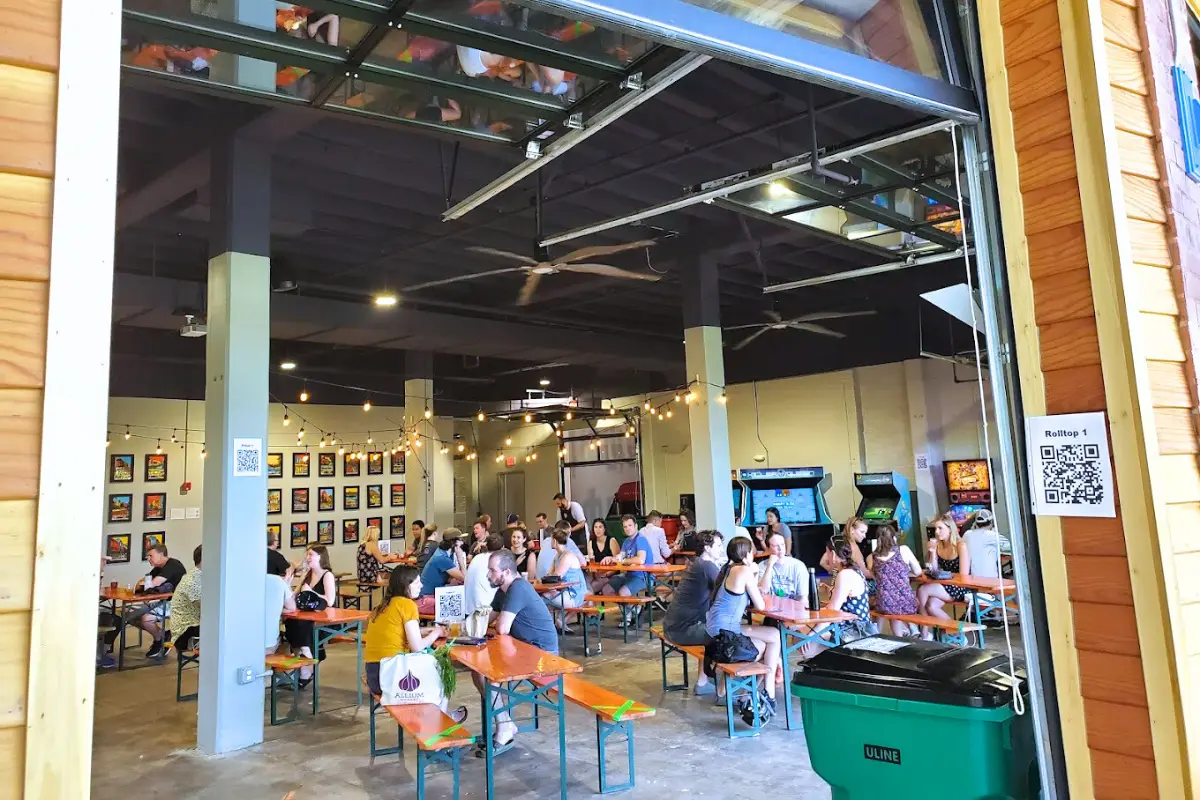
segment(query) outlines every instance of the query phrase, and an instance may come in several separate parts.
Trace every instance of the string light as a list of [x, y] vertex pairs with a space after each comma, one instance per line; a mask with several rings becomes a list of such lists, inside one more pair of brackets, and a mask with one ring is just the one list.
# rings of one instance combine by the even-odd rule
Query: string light
[[304, 463], [308, 463], [310, 459], [309, 457], [309, 453], [307, 451], [302, 455], [302, 460]]
[[719, 404], [726, 405], [728, 399], [726, 394], [723, 390], [717, 398]]
[[662, 413], [660, 413], [656, 416], [658, 416], [658, 420], [660, 421], [664, 420], [664, 417]]
[[369, 445], [373, 444], [373, 438], [370, 432], [371, 431], [368, 431], [367, 444]]
[[560, 429], [556, 429], [555, 431], [556, 437], [561, 438], [562, 438], [563, 434], [562, 430]]
[[156, 454], [161, 455], [162, 451], [161, 444], [161, 440], [157, 440], [156, 445], [156, 451], [155, 449]]
[[306, 431], [302, 426], [298, 431], [297, 436], [297, 441], [301, 440], [304, 436]]
[[424, 418], [428, 420], [432, 417], [432, 411], [427, 405], [424, 410]]
[[445, 446], [443, 446], [439, 449], [440, 454], [444, 455], [449, 453], [449, 447]]
[[465, 451], [465, 447], [466, 446], [461, 443], [460, 442], [457, 446], [457, 450], [460, 454], [461, 453]]
[[685, 397], [685, 403], [690, 404], [695, 400], [697, 396], [695, 392], [689, 390]]
[[363, 404], [363, 411], [368, 413], [371, 409], [371, 403], [368, 398]]
[[484, 411], [480, 410], [477, 415], [477, 421], [482, 422], [485, 420], [485, 416]]
[[652, 409], [652, 405], [648, 397], [644, 403], [644, 409], [648, 411]]
[[565, 447], [559, 450], [559, 457], [560, 459], [564, 459], [566, 457], [567, 451]]
[[673, 415], [673, 414], [672, 410], [668, 409], [666, 412], [666, 417], [670, 419]]
[[569, 411], [565, 414], [565, 419], [569, 421], [573, 419], [573, 412]]
[[326, 442], [324, 438], [322, 438], [319, 442], [319, 446], [320, 448], [324, 448], [326, 446]]
[[528, 463], [531, 461], [531, 457], [530, 455], [526, 455], [524, 459], [525, 462]]
[[335, 445], [335, 447], [338, 443], [338, 441], [335, 434], [331, 434], [331, 445]]
[[282, 424], [286, 427], [290, 425], [290, 420], [289, 415], [285, 412], [282, 419]]
[[345, 453], [345, 448], [343, 447], [339, 447], [337, 451], [338, 456], [343, 456]]
[[202, 444], [202, 449], [200, 455], [200, 459], [205, 459], [207, 455], [207, 453], [205, 448]]
[[171, 438], [171, 442], [173, 443], [177, 443], [177, 429], [173, 429], [173, 432]]
[[617, 410], [614, 404], [610, 401], [610, 416], [617, 416]]
[[674, 397], [674, 402], [678, 403], [681, 402], [682, 398], [681, 393], [680, 395], [677, 391]]
[[503, 456], [498, 454], [495, 458], [495, 463], [499, 463], [503, 460]]
[[531, 458], [532, 460], [536, 461], [538, 457], [538, 455], [536, 451], [532, 453]]
[[301, 392], [299, 396], [299, 402], [304, 403], [309, 400], [309, 394], [305, 387]]
[[528, 413], [527, 412], [524, 416], [524, 421], [527, 423], [531, 423], [533, 418], [532, 419], [532, 414]]
[[125, 440], [129, 440], [131, 438], [131, 434], [128, 425], [124, 433], [124, 438]]
[[413, 443], [416, 448], [421, 448], [422, 446], [422, 441], [418, 438], [419, 439], [415, 439]]
[[511, 446], [512, 445], [512, 441], [511, 437], [506, 437], [505, 441], [505, 445], [507, 446]]
[[110, 447], [111, 445], [111, 435], [107, 435], [106, 438], [106, 448]]

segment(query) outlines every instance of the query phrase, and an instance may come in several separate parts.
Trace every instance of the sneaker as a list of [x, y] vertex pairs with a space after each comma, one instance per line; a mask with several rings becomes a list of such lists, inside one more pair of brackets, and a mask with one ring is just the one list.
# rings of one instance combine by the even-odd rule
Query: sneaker
[[107, 654], [98, 661], [98, 667], [102, 669], [111, 669], [117, 667], [117, 660]]
[[655, 610], [665, 613], [668, 609], [668, 603], [661, 598], [656, 596], [652, 604]]
[[469, 713], [466, 706], [460, 706], [448, 714], [453, 721], [458, 724], [462, 724], [467, 718]]
[[716, 694], [716, 688], [714, 683], [711, 681], [702, 685], [696, 685], [693, 690], [695, 695], [699, 697], [712, 696]]
[[165, 649], [162, 641], [155, 641], [145, 654], [147, 658], [156, 658], [164, 655]]

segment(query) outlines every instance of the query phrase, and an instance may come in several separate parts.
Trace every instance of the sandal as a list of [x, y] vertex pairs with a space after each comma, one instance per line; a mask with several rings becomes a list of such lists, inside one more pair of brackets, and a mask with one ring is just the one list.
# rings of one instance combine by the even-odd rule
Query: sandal
[[[507, 752], [512, 749], [516, 745], [515, 737], [504, 743], [497, 742], [493, 736], [492, 742], [492, 755], [495, 757]], [[486, 744], [482, 742], [476, 744], [474, 754], [476, 758], [486, 758]]]

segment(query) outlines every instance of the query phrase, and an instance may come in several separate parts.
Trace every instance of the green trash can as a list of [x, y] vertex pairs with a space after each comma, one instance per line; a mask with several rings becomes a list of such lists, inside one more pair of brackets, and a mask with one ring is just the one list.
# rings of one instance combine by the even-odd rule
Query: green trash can
[[[790, 691], [800, 700], [808, 749], [814, 771], [832, 786], [832, 800], [856, 800], [952, 797], [956, 800], [1024, 800], [1039, 797], [1032, 721], [1028, 713], [1019, 717], [1012, 707], [1013, 680], [1008, 677], [1007, 657], [990, 651], [887, 636], [873, 636], [823, 651], [796, 671]], [[1017, 690], [1027, 697], [1026, 671], [1017, 666]]]

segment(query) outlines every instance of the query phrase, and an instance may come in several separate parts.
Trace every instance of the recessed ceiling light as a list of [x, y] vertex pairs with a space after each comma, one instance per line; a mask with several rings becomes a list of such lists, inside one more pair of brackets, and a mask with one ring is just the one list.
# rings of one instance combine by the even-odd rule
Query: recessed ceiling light
[[280, 362], [280, 369], [287, 371], [294, 370], [297, 365], [294, 361], [287, 360]]
[[778, 181], [774, 181], [769, 183], [767, 187], [769, 195], [774, 198], [784, 198], [795, 193], [784, 183]]
[[381, 307], [388, 307], [395, 306], [398, 302], [396, 295], [386, 294], [382, 295], [377, 295], [374, 300], [375, 305]]
[[539, 381], [539, 385], [543, 387], [549, 386], [550, 384], [550, 380], [545, 378], [544, 378]]

